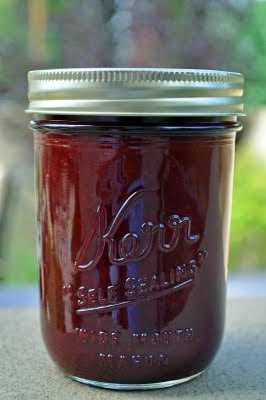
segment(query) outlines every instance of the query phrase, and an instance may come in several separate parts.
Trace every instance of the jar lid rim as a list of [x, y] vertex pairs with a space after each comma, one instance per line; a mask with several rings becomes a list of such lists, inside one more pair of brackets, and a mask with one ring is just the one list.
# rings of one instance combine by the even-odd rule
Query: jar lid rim
[[28, 75], [29, 89], [28, 95], [29, 99], [29, 108], [25, 111], [29, 113], [52, 114], [95, 115], [147, 115], [185, 115], [207, 116], [216, 115], [243, 115], [243, 104], [242, 100], [244, 81], [244, 77], [241, 73], [212, 70], [163, 68], [76, 68], [72, 69], [54, 69], [30, 71]]

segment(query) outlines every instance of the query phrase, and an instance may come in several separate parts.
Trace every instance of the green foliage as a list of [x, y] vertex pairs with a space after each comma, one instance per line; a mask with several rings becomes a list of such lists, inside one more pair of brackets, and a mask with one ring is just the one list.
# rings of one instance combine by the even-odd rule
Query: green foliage
[[66, 10], [71, 9], [71, 7], [75, 6], [75, 1], [59, 0], [47, 0], [47, 6], [49, 11], [52, 12], [62, 12]]
[[4, 39], [8, 38], [13, 37], [17, 34], [18, 28], [17, 30], [18, 24], [18, 16], [16, 12], [16, 9], [14, 5], [14, 1], [10, 0], [1, 0], [0, 3], [0, 39]]
[[240, 37], [242, 45], [241, 53], [246, 54], [246, 69], [245, 73], [247, 80], [245, 98], [245, 103], [255, 105], [266, 104], [266, 92], [265, 88], [266, 80], [266, 67], [265, 69], [266, 61], [266, 26], [265, 22], [266, 10], [266, 2], [256, 2], [256, 6], [251, 9], [250, 18], [247, 24], [245, 24], [239, 37]]
[[[239, 71], [245, 74], [247, 83], [246, 87], [245, 102], [254, 105], [266, 104], [266, 92], [265, 88], [266, 80], [266, 25], [265, 21], [266, 11], [266, 1], [219, 1], [208, 0], [204, 1], [168, 0], [163, 1], [153, 0], [154, 11], [149, 14], [149, 10], [152, 6], [147, 7], [146, 2], [138, 1], [132, 9], [133, 24], [139, 20], [147, 19], [148, 25], [153, 25], [160, 34], [154, 36], [154, 51], [149, 49], [150, 63], [167, 66], [222, 69]], [[89, 50], [88, 42], [92, 43], [95, 37], [82, 37], [83, 26], [73, 26], [73, 30], [66, 35], [66, 31], [67, 21], [81, 21], [91, 25], [98, 24], [97, 29], [104, 32], [101, 41], [107, 45], [99, 46], [99, 50], [94, 54], [93, 65], [106, 64], [106, 52], [111, 53], [108, 62], [111, 66], [116, 46], [109, 48], [110, 43], [116, 43], [117, 39], [113, 40], [103, 36], [113, 34], [111, 26], [105, 30], [110, 21], [110, 13], [106, 13], [107, 5], [111, 4], [112, 13], [116, 13], [115, 1], [93, 1], [94, 7], [88, 2], [60, 0], [46, 0], [47, 18], [48, 25], [46, 32], [47, 57], [44, 67], [58, 67], [70, 62], [65, 53], [71, 54], [71, 45], [74, 53], [78, 60]], [[29, 61], [27, 54], [28, 20], [28, 0], [0, 0], [0, 64], [6, 64], [5, 68], [0, 65], [0, 71], [2, 79], [12, 82], [22, 81], [24, 77], [18, 75]], [[61, 51], [65, 44], [66, 36], [68, 41], [68, 52]], [[136, 46], [135, 52], [142, 51], [140, 46]], [[85, 19], [79, 19], [80, 13], [84, 14]], [[23, 84], [19, 84], [17, 88], [24, 88]], [[78, 45], [80, 52], [74, 49]], [[76, 66], [74, 57], [72, 66]], [[9, 70], [13, 71], [12, 75]]]
[[266, 248], [265, 244], [266, 234], [266, 168], [264, 161], [256, 159], [245, 147], [238, 152], [236, 159], [233, 200], [230, 249], [230, 260], [229, 265], [233, 268], [262, 268], [266, 266]]
[[20, 187], [14, 186], [9, 198], [9, 205], [6, 211], [6, 218], [8, 222], [3, 235], [3, 252], [2, 256], [5, 261], [6, 266], [4, 274], [5, 281], [10, 282], [36, 282], [38, 274], [36, 250], [36, 242], [35, 238], [36, 234], [35, 219], [34, 194], [31, 185], [27, 184], [27, 181], [24, 181], [24, 190]]
[[8, 261], [7, 260], [8, 267], [5, 274], [5, 281], [9, 283], [25, 283], [36, 282], [38, 278], [38, 271], [37, 267], [36, 252], [34, 247], [34, 249], [29, 246], [23, 241], [17, 243], [15, 250], [14, 248], [14, 253], [10, 254]]
[[[256, 105], [266, 104], [266, 1], [220, 1], [153, 0], [150, 4], [157, 5], [156, 12], [149, 13], [148, 2], [137, 2], [132, 11], [133, 25], [139, 21], [146, 21], [148, 26], [153, 26], [158, 35], [153, 33], [155, 57], [149, 48], [149, 62], [163, 66], [219, 69], [240, 71], [246, 75], [245, 103]], [[60, 0], [46, 0], [48, 24], [46, 34], [47, 53], [44, 67], [60, 67], [73, 60], [73, 67], [76, 60], [81, 61], [81, 56], [89, 52], [90, 45], [94, 40], [97, 51], [91, 51], [95, 58], [85, 58], [86, 62], [93, 60], [94, 65], [107, 64], [105, 53], [110, 50], [110, 65], [117, 41], [103, 36], [112, 34], [112, 27], [109, 22], [110, 16], [105, 15], [107, 0], [103, 2], [87, 2]], [[245, 148], [240, 147], [236, 156], [230, 249], [230, 267], [234, 269], [247, 268], [266, 268], [266, 164], [256, 158]], [[28, 0], [0, 0], [0, 81], [6, 82], [12, 89], [11, 94], [16, 101], [26, 96], [25, 85], [26, 70], [31, 68], [28, 50]], [[24, 231], [27, 225], [21, 216], [16, 216], [16, 228], [14, 246], [9, 250], [8, 262], [7, 281], [33, 281], [37, 279], [36, 257], [33, 235], [29, 239]], [[82, 24], [96, 25], [99, 32], [105, 31], [106, 24], [111, 26], [102, 35], [102, 48], [98, 43], [98, 37], [87, 32], [84, 36]], [[71, 58], [66, 57], [66, 51], [61, 50], [66, 47]], [[74, 22], [82, 21], [81, 25], [70, 25]], [[140, 46], [136, 45], [133, 53], [139, 51]], [[78, 19], [82, 11], [85, 19]], [[100, 7], [92, 7], [91, 3], [101, 5]], [[116, 12], [115, 5], [111, 11]]]

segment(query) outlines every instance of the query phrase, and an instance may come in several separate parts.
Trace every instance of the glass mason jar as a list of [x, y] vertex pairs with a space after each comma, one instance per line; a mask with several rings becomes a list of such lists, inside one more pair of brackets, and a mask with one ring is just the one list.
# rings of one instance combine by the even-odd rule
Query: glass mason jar
[[52, 358], [64, 372], [77, 381], [98, 386], [120, 389], [136, 389], [164, 387], [187, 381], [203, 372], [213, 359], [221, 342], [224, 327], [226, 284], [235, 134], [241, 126], [236, 117], [242, 114], [243, 75], [217, 71], [158, 69], [75, 69], [63, 70], [34, 71], [29, 73], [29, 112], [36, 114], [31, 124], [34, 131], [36, 158], [38, 259], [40, 269], [41, 321], [44, 340]]

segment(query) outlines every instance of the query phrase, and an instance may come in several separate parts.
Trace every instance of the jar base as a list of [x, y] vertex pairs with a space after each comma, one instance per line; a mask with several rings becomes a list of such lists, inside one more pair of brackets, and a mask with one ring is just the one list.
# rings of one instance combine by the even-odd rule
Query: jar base
[[109, 389], [122, 390], [149, 390], [156, 389], [165, 388], [184, 383], [193, 379], [197, 377], [202, 374], [204, 370], [200, 372], [191, 376], [179, 379], [167, 381], [153, 383], [137, 384], [123, 384], [108, 382], [103, 382], [86, 379], [71, 375], [67, 375], [72, 379], [81, 383], [97, 387]]

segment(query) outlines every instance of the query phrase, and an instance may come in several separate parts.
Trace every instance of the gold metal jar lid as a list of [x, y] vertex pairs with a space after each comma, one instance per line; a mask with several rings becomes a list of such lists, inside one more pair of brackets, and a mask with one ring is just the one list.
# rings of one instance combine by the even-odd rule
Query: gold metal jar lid
[[87, 68], [85, 69], [57, 69], [32, 71], [28, 73], [29, 87], [29, 106], [27, 113], [48, 114], [136, 116], [136, 115], [151, 116], [169, 115], [176, 116], [190, 116], [243, 115], [243, 102], [242, 98], [243, 92], [244, 78], [242, 74], [211, 70], [177, 69], [129, 68]]

